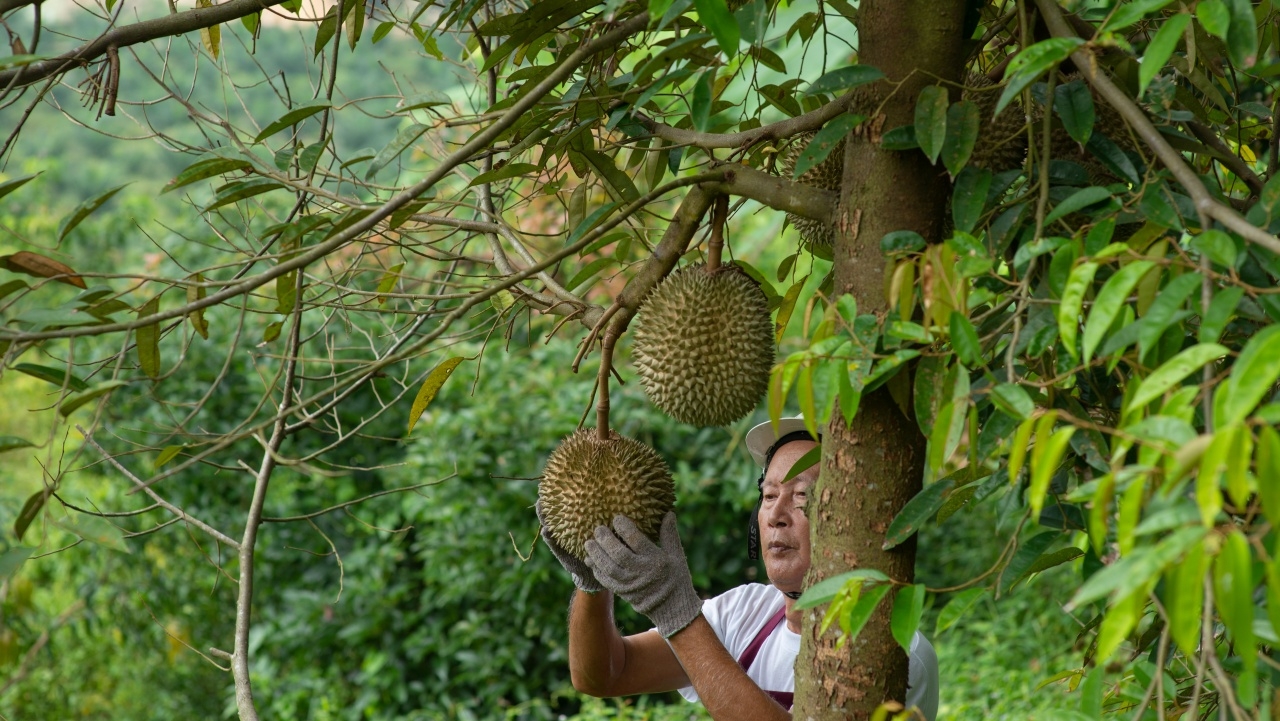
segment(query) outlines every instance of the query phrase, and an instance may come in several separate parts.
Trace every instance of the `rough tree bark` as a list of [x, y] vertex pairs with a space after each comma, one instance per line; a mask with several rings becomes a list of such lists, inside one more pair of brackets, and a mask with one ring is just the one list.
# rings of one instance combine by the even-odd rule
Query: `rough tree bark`
[[[943, 81], [959, 82], [963, 63], [962, 34], [965, 0], [864, 0], [859, 9], [860, 63], [877, 67], [897, 86], [882, 82], [871, 88], [862, 107], [879, 111], [846, 143], [841, 198], [836, 214], [835, 293], [853, 293], [861, 312], [882, 312], [888, 307], [883, 294], [884, 259], [879, 250], [879, 239], [890, 230], [914, 230], [933, 242], [941, 242], [951, 185], [942, 166], [931, 166], [921, 152], [881, 151], [878, 141], [882, 132], [912, 123], [917, 95], [923, 87]], [[824, 437], [822, 467], [815, 508], [810, 514], [814, 554], [806, 586], [853, 568], [875, 568], [901, 584], [914, 581], [915, 540], [887, 552], [881, 549], [889, 522], [921, 488], [925, 442], [914, 421], [904, 416], [888, 392], [881, 390], [865, 397], [851, 426], [836, 415]], [[794, 719], [867, 719], [882, 701], [905, 699], [908, 660], [890, 633], [890, 604], [886, 599], [855, 641], [836, 651], [836, 631], [817, 636], [824, 608], [811, 611], [804, 616], [801, 651], [797, 663], [797, 698], [793, 713]]]

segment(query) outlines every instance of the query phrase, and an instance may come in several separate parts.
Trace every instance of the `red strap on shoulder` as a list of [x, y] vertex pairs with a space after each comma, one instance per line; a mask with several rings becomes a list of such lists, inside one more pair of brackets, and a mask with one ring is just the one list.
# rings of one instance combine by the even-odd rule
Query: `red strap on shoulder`
[[738, 660], [739, 664], [745, 671], [749, 670], [765, 641], [782, 622], [785, 618], [786, 608], [785, 603], [773, 616], [769, 618], [755, 636]]

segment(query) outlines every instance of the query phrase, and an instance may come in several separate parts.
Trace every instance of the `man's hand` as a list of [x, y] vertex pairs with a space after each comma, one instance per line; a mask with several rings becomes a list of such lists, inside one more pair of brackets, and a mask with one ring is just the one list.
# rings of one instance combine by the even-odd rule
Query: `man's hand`
[[655, 545], [626, 516], [615, 516], [612, 529], [602, 525], [595, 530], [595, 539], [586, 541], [586, 562], [602, 585], [630, 603], [635, 609], [649, 618], [663, 637], [669, 638], [692, 622], [701, 612], [702, 601], [695, 592], [678, 533], [675, 513], [669, 512], [664, 519], [660, 533], [661, 546]]
[[604, 588], [597, 579], [587, 564], [575, 557], [554, 540], [549, 531], [545, 522], [540, 498], [535, 504], [535, 510], [541, 525], [541, 536], [547, 546], [561, 564], [570, 575], [576, 587], [589, 593], [597, 593]]

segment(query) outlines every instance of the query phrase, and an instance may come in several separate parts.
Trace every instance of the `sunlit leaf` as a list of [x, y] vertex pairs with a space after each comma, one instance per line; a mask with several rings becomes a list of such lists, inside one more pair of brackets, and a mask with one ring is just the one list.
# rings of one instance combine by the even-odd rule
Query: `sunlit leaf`
[[260, 142], [280, 131], [316, 114], [320, 113], [330, 108], [332, 104], [325, 100], [319, 100], [299, 105], [287, 111], [274, 121], [270, 123], [255, 137], [254, 142]]
[[452, 357], [438, 364], [427, 376], [419, 390], [411, 407], [406, 435], [410, 434], [423, 413], [442, 387], [461, 362], [467, 359], [460, 357]]

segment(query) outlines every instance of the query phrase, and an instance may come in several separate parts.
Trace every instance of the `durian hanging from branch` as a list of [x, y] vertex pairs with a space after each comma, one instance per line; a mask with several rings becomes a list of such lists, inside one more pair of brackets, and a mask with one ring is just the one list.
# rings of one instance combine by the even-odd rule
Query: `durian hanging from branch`
[[681, 268], [660, 283], [647, 297], [637, 313], [633, 358], [643, 386], [652, 403], [677, 420], [697, 426], [717, 426], [731, 424], [752, 412], [765, 395], [774, 358], [774, 338], [767, 298], [756, 282], [735, 264], [720, 264], [728, 199], [722, 196], [716, 200], [707, 265]]

